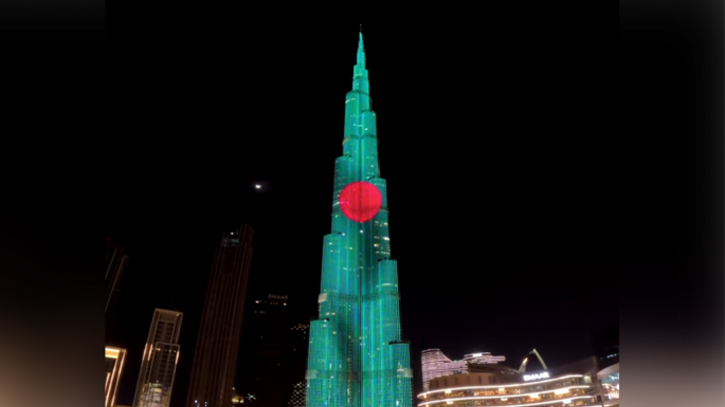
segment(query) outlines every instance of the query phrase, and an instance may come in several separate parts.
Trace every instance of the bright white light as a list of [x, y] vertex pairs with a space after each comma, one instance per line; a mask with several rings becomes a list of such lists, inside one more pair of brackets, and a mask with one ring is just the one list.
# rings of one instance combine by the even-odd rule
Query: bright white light
[[559, 395], [569, 393], [569, 390], [567, 389], [561, 389], [554, 392], [556, 393], [554, 394]]
[[[478, 400], [485, 399], [482, 397], [462, 397], [460, 398], [447, 399], [421, 403], [419, 406], [427, 406], [444, 403], [449, 404], [456, 401]], [[547, 406], [552, 404], [552, 401], [544, 401], [540, 402], [530, 403], [515, 405], [511, 405], [507, 407], [516, 407]], [[571, 398], [573, 399], [567, 400], [570, 404], [572, 400], [586, 399], [590, 399], [593, 397], [590, 395]]]
[[[503, 388], [513, 388], [525, 386], [529, 386], [535, 384], [540, 384], [562, 380], [570, 378], [582, 378], [584, 375], [567, 375], [551, 379], [534, 382], [523, 383], [507, 385], [491, 386], [474, 386], [458, 387], [454, 390], [479, 390], [494, 389], [499, 388], [499, 390]], [[440, 389], [442, 390], [434, 390], [423, 393], [425, 394], [432, 394], [444, 392], [446, 390]], [[583, 385], [581, 386], [573, 386], [569, 387], [570, 389], [577, 388], [590, 388], [590, 385]], [[554, 391], [542, 392], [545, 393], [550, 393]]]
[[524, 375], [524, 381], [528, 381], [540, 379], [546, 379], [550, 378], [550, 376], [548, 372], [545, 372], [538, 374]]
[[256, 189], [260, 189], [263, 187], [261, 185], [257, 184], [255, 186]]

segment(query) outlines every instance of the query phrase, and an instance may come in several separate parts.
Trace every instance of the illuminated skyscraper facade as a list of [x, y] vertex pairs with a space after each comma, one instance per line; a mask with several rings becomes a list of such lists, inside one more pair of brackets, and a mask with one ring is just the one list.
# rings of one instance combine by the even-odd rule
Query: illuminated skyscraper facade
[[156, 309], [153, 317], [148, 339], [145, 347], [133, 407], [169, 407], [179, 356], [179, 347], [178, 343], [183, 315], [181, 312]]
[[110, 407], [115, 406], [115, 402], [117, 394], [118, 387], [125, 363], [126, 350], [124, 349], [106, 346], [105, 351], [105, 366], [106, 374], [105, 397], [105, 407]]
[[376, 120], [371, 103], [362, 34], [360, 39], [353, 79], [353, 90], [347, 94], [343, 155], [336, 160], [332, 206], [332, 231], [323, 239], [323, 259], [318, 319], [311, 322], [307, 380], [307, 407], [366, 407], [370, 406], [401, 407], [412, 407], [412, 375], [409, 344], [401, 340], [397, 262], [390, 258], [386, 181], [380, 177], [378, 162]]
[[234, 386], [240, 344], [244, 310], [252, 255], [252, 247], [253, 229], [246, 224], [239, 229], [223, 234], [220, 246], [215, 255], [205, 301], [191, 372], [187, 402], [187, 407], [228, 407], [235, 395]]

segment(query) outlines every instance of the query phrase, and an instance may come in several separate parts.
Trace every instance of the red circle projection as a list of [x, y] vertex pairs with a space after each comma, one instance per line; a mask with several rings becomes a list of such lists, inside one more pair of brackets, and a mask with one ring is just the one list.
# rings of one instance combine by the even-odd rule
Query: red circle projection
[[360, 223], [366, 222], [374, 218], [379, 211], [382, 205], [382, 196], [377, 187], [367, 182], [362, 181], [349, 184], [342, 191], [340, 195], [339, 201], [342, 212], [347, 218]]

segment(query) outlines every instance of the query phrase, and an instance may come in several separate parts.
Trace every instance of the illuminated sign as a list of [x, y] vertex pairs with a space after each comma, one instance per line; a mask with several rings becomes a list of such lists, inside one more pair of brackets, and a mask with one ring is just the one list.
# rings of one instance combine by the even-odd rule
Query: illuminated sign
[[528, 381], [542, 379], [546, 379], [550, 378], [550, 376], [548, 372], [544, 372], [544, 373], [533, 374], [529, 375], [524, 375], [524, 381]]
[[286, 295], [275, 295], [269, 294], [267, 299], [287, 300], [288, 300], [288, 296]]

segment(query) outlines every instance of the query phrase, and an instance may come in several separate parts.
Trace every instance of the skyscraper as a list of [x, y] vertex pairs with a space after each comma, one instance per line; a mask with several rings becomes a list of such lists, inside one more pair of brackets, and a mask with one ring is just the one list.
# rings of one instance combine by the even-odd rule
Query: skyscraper
[[371, 406], [412, 407], [412, 377], [409, 343], [401, 341], [397, 263], [391, 259], [386, 186], [386, 181], [380, 178], [377, 147], [376, 117], [372, 110], [362, 33], [361, 32], [353, 81], [353, 90], [347, 94], [343, 155], [336, 159], [332, 208], [332, 231], [323, 239], [323, 260], [318, 319], [311, 322], [307, 379], [307, 407], [366, 407]]
[[240, 359], [242, 368], [237, 383], [244, 396], [254, 396], [257, 405], [285, 407], [296, 389], [300, 383], [305, 386], [305, 373], [307, 361], [309, 318], [300, 318], [299, 304], [289, 295], [279, 293], [275, 294], [268, 294], [261, 295], [257, 294], [250, 303], [244, 325], [243, 343], [244, 353]]
[[209, 282], [192, 366], [187, 403], [188, 407], [228, 407], [234, 396], [234, 383], [241, 336], [243, 317], [252, 252], [253, 228], [244, 224], [240, 229], [223, 234], [219, 248], [216, 253]]
[[181, 312], [155, 309], [149, 334], [144, 352], [133, 407], [169, 407], [174, 380], [179, 357], [179, 347], [178, 343], [183, 315]]

